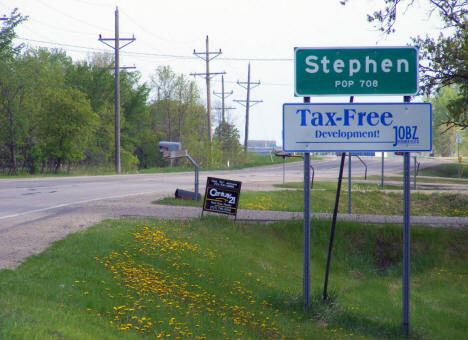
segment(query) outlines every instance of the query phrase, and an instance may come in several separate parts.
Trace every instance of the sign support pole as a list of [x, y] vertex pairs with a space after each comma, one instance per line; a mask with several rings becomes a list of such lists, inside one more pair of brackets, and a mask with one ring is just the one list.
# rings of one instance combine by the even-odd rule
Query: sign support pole
[[[348, 214], [351, 214], [352, 212], [351, 201], [351, 185], [352, 167], [352, 163], [351, 165], [352, 159], [351, 152], [349, 152], [348, 165]], [[353, 103], [354, 101], [354, 96], [350, 96], [350, 103]]]
[[285, 183], [285, 160], [286, 156], [281, 157], [283, 158], [283, 186]]
[[[346, 152], [343, 152], [341, 158], [339, 174], [337, 188], [335, 203], [332, 220], [332, 224], [330, 233], [330, 237], [328, 251], [327, 259], [325, 276], [323, 292], [323, 300], [327, 300], [327, 292], [329, 273], [332, 252], [336, 223], [337, 216], [338, 212], [342, 180], [343, 176], [344, 164], [346, 156]], [[350, 103], [353, 103], [354, 98], [352, 95], [350, 98]], [[351, 158], [351, 153], [349, 153], [349, 158]]]
[[[410, 152], [404, 152], [404, 213], [403, 244], [403, 262], [402, 285], [402, 315], [403, 329], [406, 336], [409, 336], [409, 318], [410, 296]], [[410, 96], [404, 96], [404, 103], [409, 103], [411, 98]]]
[[[303, 233], [303, 298], [304, 308], [306, 311], [309, 309], [310, 299], [310, 152], [304, 152], [304, 179], [303, 183], [304, 189], [303, 188], [304, 196], [304, 210]], [[310, 103], [310, 97], [304, 97], [304, 103]]]
[[384, 189], [384, 157], [385, 153], [386, 152], [382, 151], [381, 169], [381, 189]]
[[348, 160], [348, 214], [350, 214], [352, 213], [351, 202], [351, 181], [352, 169], [351, 171], [352, 163], [351, 165], [352, 159], [351, 152], [349, 152], [348, 155], [349, 155]]
[[343, 151], [341, 159], [338, 182], [334, 209], [330, 234], [330, 238], [329, 243], [327, 261], [326, 268], [324, 285], [323, 292], [323, 300], [327, 300], [327, 292], [329, 272], [333, 243], [337, 217], [341, 187], [343, 174], [344, 162], [347, 154]]

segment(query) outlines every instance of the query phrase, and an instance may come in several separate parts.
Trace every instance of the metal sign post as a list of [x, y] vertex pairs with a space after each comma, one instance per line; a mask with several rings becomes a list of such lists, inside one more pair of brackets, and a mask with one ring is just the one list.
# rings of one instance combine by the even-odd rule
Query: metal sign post
[[384, 189], [384, 162], [385, 152], [382, 152], [381, 169], [381, 189]]
[[332, 221], [328, 251], [326, 267], [324, 285], [322, 299], [326, 300], [328, 296], [327, 295], [328, 281], [331, 257], [333, 246], [334, 237], [339, 204], [341, 188], [343, 173], [344, 164], [346, 153], [342, 153], [340, 165], [340, 169], [339, 173], [337, 189], [335, 203], [333, 214]]
[[352, 213], [351, 202], [351, 179], [352, 173], [351, 166], [352, 158], [351, 153], [348, 153], [349, 157], [348, 158], [348, 214], [350, 214]]
[[[305, 310], [308, 310], [310, 302], [310, 152], [304, 152], [304, 179], [303, 183], [304, 201], [304, 210], [303, 233], [303, 296], [304, 306]], [[310, 97], [304, 97], [304, 103], [310, 103]]]
[[281, 157], [283, 158], [283, 186], [285, 183], [285, 156]]
[[[404, 152], [404, 214], [403, 218], [404, 222], [403, 231], [403, 262], [402, 285], [402, 317], [403, 329], [406, 336], [409, 334], [409, 314], [410, 292], [410, 152]], [[404, 100], [405, 104], [410, 102], [410, 97], [405, 95]]]
[[[342, 180], [343, 176], [344, 164], [346, 153], [342, 151], [341, 158], [339, 174], [334, 208], [330, 233], [329, 245], [328, 250], [326, 267], [324, 284], [323, 293], [323, 300], [327, 300], [327, 292], [329, 273], [333, 245], [336, 223], [339, 205], [341, 189]], [[348, 196], [348, 213], [351, 214], [351, 203], [350, 199], [351, 191], [351, 181], [350, 183], [351, 175], [351, 167], [349, 167]], [[349, 159], [349, 166], [351, 165], [351, 152], [348, 153]], [[354, 98], [352, 95], [350, 98], [350, 103], [354, 102]]]
[[404, 156], [404, 218], [403, 241], [403, 262], [402, 285], [402, 312], [403, 330], [407, 336], [409, 332], [409, 310], [410, 276], [410, 169], [410, 153], [405, 151]]
[[457, 154], [458, 166], [457, 177], [460, 178], [461, 178], [461, 164], [462, 160], [460, 156], [460, 145], [462, 141], [461, 134], [457, 132], [455, 140], [457, 144]]

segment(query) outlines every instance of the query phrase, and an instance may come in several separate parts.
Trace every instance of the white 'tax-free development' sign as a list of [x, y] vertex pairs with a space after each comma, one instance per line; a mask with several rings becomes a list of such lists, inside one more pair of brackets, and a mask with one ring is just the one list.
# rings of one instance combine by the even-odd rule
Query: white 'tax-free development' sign
[[430, 151], [432, 147], [431, 130], [431, 104], [427, 103], [357, 103], [321, 104], [295, 103], [283, 105], [283, 148], [284, 152], [359, 151]]

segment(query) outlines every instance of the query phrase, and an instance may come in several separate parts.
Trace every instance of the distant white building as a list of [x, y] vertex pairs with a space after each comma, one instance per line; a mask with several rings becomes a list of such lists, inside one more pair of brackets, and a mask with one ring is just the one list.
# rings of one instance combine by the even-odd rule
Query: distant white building
[[275, 150], [276, 148], [276, 141], [260, 140], [248, 140], [247, 147], [248, 145], [248, 150], [257, 154], [269, 154]]

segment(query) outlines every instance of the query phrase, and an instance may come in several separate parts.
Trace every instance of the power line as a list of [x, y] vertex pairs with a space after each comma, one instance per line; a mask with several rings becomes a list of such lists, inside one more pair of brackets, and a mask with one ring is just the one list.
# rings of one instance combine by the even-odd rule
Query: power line
[[78, 18], [72, 16], [49, 5], [44, 3], [42, 0], [36, 0], [44, 6], [57, 12], [58, 13], [71, 19], [91, 27], [101, 29], [99, 30], [110, 31], [106, 28], [104, 28], [90, 23]]
[[[182, 59], [186, 59], [195, 60], [196, 57], [188, 55], [181, 55], [165, 53], [139, 52], [131, 51], [133, 52], [122, 52], [123, 54], [128, 55], [155, 57], [173, 58]], [[62, 43], [42, 40], [33, 39], [21, 37], [17, 37], [17, 39], [27, 41], [38, 43], [41, 43], [66, 47], [85, 49], [99, 51], [103, 50], [92, 47]], [[219, 57], [219, 60], [232, 61], [256, 61], [263, 62], [261, 61], [270, 62], [289, 62], [295, 59], [279, 58], [251, 58], [223, 57]]]
[[[122, 54], [130, 56], [140, 56], [155, 57], [159, 57], [179, 59], [188, 59], [195, 60], [196, 57], [184, 55], [165, 54], [161, 53], [139, 52], [122, 52]], [[38, 43], [54, 45], [62, 47], [68, 47], [88, 50], [97, 51], [101, 52], [106, 50], [92, 47], [83, 46], [79, 45], [75, 45], [63, 43], [53, 42], [43, 40], [39, 40], [20, 37], [17, 37], [17, 39], [31, 42]]]
[[61, 27], [53, 25], [50, 24], [34, 18], [30, 18], [27, 20], [32, 20], [30, 21], [36, 22], [42, 25], [47, 26], [55, 30], [58, 30], [67, 32], [75, 34], [84, 35], [94, 35], [94, 33], [85, 33], [82, 31], [76, 31]]
[[73, 0], [73, 1], [88, 5], [98, 7], [104, 7], [113, 6], [113, 4], [111, 3], [102, 3], [90, 2], [82, 0]]
[[[70, 51], [81, 53], [85, 53], [91, 51], [95, 52], [106, 53], [108, 50], [97, 48], [63, 43], [53, 42], [42, 40], [31, 39], [22, 37], [16, 37], [16, 39], [23, 41], [42, 44], [56, 45], [52, 47], [63, 47]], [[145, 52], [129, 52], [121, 51], [121, 54], [127, 56], [139, 57], [156, 58], [166, 58], [184, 60], [196, 60], [198, 57], [183, 55], [168, 54]], [[262, 86], [292, 86], [292, 83], [280, 83], [262, 82]], [[222, 60], [240, 61], [247, 60], [255, 60], [255, 58], [226, 58]], [[229, 81], [225, 80], [225, 83], [232, 84], [238, 84], [234, 81]], [[220, 83], [220, 80], [213, 80], [217, 83]]]
[[220, 60], [233, 61], [250, 61], [271, 62], [285, 62], [294, 61], [294, 59], [292, 58], [251, 58], [233, 57], [221, 57]]

